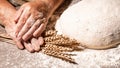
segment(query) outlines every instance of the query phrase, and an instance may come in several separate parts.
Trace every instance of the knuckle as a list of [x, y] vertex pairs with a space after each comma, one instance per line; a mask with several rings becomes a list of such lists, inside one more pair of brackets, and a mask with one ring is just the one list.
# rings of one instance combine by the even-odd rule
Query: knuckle
[[24, 20], [26, 20], [27, 19], [29, 14], [28, 14], [24, 16]]
[[42, 14], [44, 13], [38, 12], [35, 14], [35, 18], [39, 19], [37, 18], [43, 18], [44, 15]]
[[25, 24], [26, 18], [24, 17], [23, 19], [22, 17], [21, 24]]
[[36, 28], [40, 26], [36, 23], [34, 26]]
[[31, 23], [27, 23], [26, 29], [27, 27], [28, 29], [33, 25]]

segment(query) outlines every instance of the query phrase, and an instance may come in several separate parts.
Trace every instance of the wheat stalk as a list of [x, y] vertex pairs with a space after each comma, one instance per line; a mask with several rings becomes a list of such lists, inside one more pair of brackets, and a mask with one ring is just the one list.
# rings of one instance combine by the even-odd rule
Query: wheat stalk
[[42, 52], [48, 55], [56, 57], [70, 62], [75, 63], [75, 60], [72, 58], [70, 57], [73, 56], [65, 52], [71, 52], [77, 50], [83, 50], [83, 48], [79, 47], [79, 44], [76, 40], [68, 38], [68, 37], [60, 35], [57, 35], [57, 31], [56, 31], [52, 29], [53, 30], [49, 30], [45, 31], [44, 35], [43, 38], [44, 36], [45, 45], [42, 45], [45, 47], [42, 48]]

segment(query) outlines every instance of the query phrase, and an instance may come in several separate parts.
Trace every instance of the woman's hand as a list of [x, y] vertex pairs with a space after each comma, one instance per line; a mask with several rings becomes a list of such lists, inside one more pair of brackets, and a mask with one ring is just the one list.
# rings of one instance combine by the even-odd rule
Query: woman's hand
[[42, 1], [39, 3], [35, 2], [37, 1], [34, 1], [30, 2], [23, 4], [17, 12], [15, 18], [16, 16], [15, 21], [17, 24], [16, 30], [16, 34], [18, 39], [23, 39], [25, 41], [29, 40], [32, 36], [36, 37], [40, 36], [43, 31], [44, 31], [47, 24], [47, 20], [48, 20], [46, 16], [47, 16], [48, 12], [46, 11], [47, 9], [45, 3], [42, 2]]

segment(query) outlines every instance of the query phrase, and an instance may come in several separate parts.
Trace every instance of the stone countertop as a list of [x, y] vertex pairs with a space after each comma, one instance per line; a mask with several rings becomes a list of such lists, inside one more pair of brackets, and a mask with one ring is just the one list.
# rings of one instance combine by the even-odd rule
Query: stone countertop
[[83, 51], [78, 52], [74, 52], [72, 53], [77, 55], [73, 57], [76, 61], [79, 64], [74, 64], [64, 61], [60, 59], [49, 56], [46, 55], [40, 52], [38, 53], [30, 53], [25, 50], [20, 50], [16, 48], [16, 46], [3, 42], [0, 42], [0, 68], [120, 68], [120, 46], [119, 46], [116, 48], [105, 50], [96, 50], [86, 49]]

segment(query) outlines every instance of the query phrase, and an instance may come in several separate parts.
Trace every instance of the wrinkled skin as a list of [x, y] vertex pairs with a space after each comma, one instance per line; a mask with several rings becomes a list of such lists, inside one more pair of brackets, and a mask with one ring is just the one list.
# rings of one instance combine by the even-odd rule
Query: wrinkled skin
[[[24, 49], [24, 48], [28, 50], [30, 52], [36, 52], [40, 50], [40, 44], [41, 46], [44, 42], [42, 36], [41, 38], [41, 34], [44, 30], [46, 26], [47, 22], [48, 19], [55, 9], [59, 6], [62, 1], [63, 0], [59, 0], [54, 2], [54, 0], [35, 0], [31, 2], [26, 3], [21, 6], [20, 9], [16, 10], [15, 7], [14, 7], [6, 0], [0, 0], [0, 20], [2, 21], [2, 25], [6, 27], [5, 28], [7, 32], [15, 42], [18, 48], [20, 49]], [[46, 8], [45, 3], [44, 3], [45, 1], [47, 5], [47, 1], [50, 1], [52, 5], [52, 7], [50, 9]], [[46, 13], [46, 11], [44, 9], [50, 10]], [[40, 1], [42, 2], [37, 2]], [[56, 3], [57, 2], [59, 3]], [[49, 7], [49, 4], [48, 5]], [[54, 9], [51, 9], [52, 8]], [[8, 10], [10, 11], [7, 11]]]
[[6, 22], [11, 23], [6, 26], [5, 27], [5, 28], [7, 32], [15, 42], [16, 43], [18, 48], [21, 49], [22, 49], [26, 48], [29, 52], [33, 52], [41, 50], [40, 49], [40, 45], [44, 44], [43, 43], [43, 38], [42, 37], [36, 38], [31, 38], [30, 41], [25, 41], [17, 39], [16, 35], [15, 34], [15, 27], [12, 26], [16, 26], [15, 22], [11, 20], [6, 20]]
[[32, 36], [34, 37], [38, 37], [42, 35], [40, 34], [44, 31], [47, 24], [47, 22], [49, 18], [54, 11], [63, 0], [57, 0], [59, 1], [51, 0], [43, 0], [45, 1], [41, 0], [36, 0], [23, 4], [17, 12], [15, 16], [15, 19], [14, 19], [17, 24], [16, 29], [15, 31], [18, 39], [23, 39], [25, 41], [29, 40]]
[[[17, 24], [16, 30], [16, 34], [19, 40], [20, 39], [22, 38], [25, 42], [26, 41], [32, 37], [32, 36], [37, 37], [41, 35], [41, 34], [45, 29], [47, 22], [44, 17], [48, 16], [47, 15], [47, 14], [46, 12], [46, 16], [44, 12], [46, 11], [42, 8], [46, 5], [44, 3], [38, 4], [35, 2], [30, 2], [23, 4], [17, 12], [15, 18], [16, 16], [15, 21]], [[39, 9], [40, 8], [42, 9]], [[46, 22], [43, 22], [44, 21]]]

